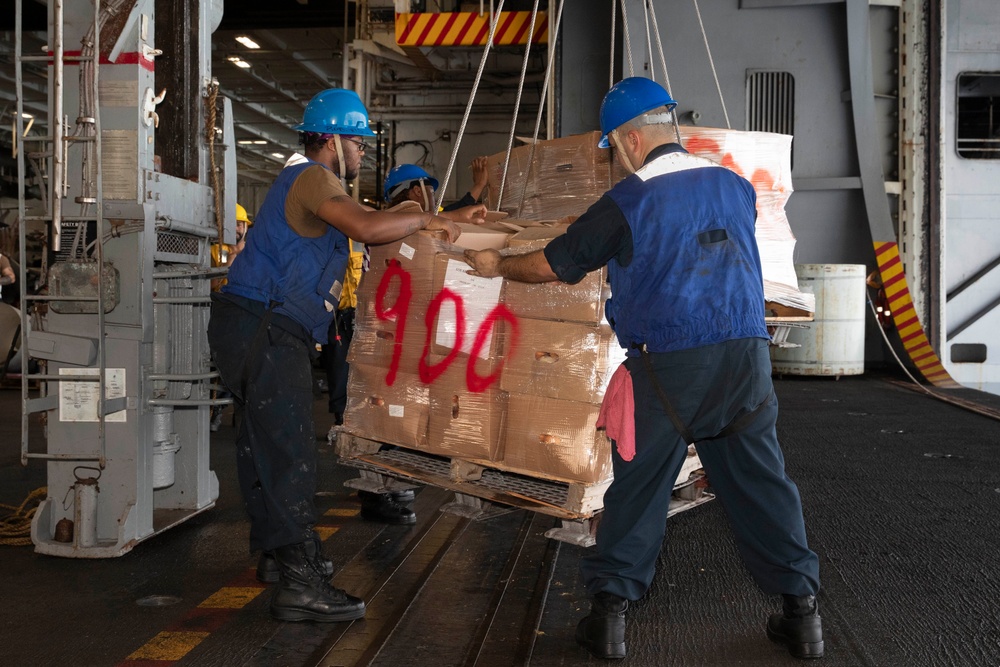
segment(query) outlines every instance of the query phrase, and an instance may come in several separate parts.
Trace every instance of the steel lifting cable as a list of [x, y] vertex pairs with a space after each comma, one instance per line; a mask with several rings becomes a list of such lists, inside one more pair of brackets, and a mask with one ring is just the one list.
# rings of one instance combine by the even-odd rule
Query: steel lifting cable
[[531, 45], [535, 32], [535, 25], [538, 9], [539, 0], [534, 0], [531, 18], [519, 82], [505, 158], [497, 200], [496, 211], [500, 210], [505, 187], [516, 127], [529, 58]]
[[610, 50], [609, 75], [609, 81], [608, 88], [610, 89], [614, 84], [614, 70], [615, 58], [614, 58], [616, 43], [616, 28], [617, 6], [616, 2], [611, 2], [611, 27]]
[[652, 25], [658, 52], [660, 58], [661, 66], [664, 72], [664, 77], [665, 87], [668, 93], [672, 95], [670, 82], [662, 42], [654, 8], [652, 4], [652, 0], [646, 0], [644, 7], [649, 15]]
[[650, 30], [650, 20], [647, 0], [643, 0], [643, 14], [645, 30], [645, 34], [647, 45], [647, 52], [649, 55], [649, 78], [655, 82], [656, 79], [655, 68], [652, 55], [653, 54]]
[[709, 44], [698, 4], [698, 0], [693, 0], [694, 5], [698, 20], [713, 76], [720, 99], [726, 123], [727, 129], [731, 129], [731, 126], [723, 97], [721, 88], [711, 52]]
[[[645, 0], [644, 4], [644, 8], [649, 15], [652, 24], [662, 68], [664, 72], [665, 90], [672, 96], [668, 70], [666, 63], [664, 52], [654, 8], [652, 4], [652, 0]], [[673, 126], [677, 143], [683, 145], [679, 130], [679, 124], [675, 108], [668, 112], [673, 115]]]
[[621, 0], [621, 7], [623, 19], [623, 34], [629, 69], [629, 77], [635, 76], [635, 72], [632, 55], [632, 50], [630, 40], [630, 35], [628, 25], [628, 19], [626, 5], [626, 0]]
[[434, 214], [440, 210], [455, 162], [457, 157], [457, 153], [462, 141], [471, 110], [493, 41], [505, 0], [500, 0], [495, 13], [492, 17], [489, 33], [479, 66], [455, 143], [449, 161], [448, 167], [437, 196]]
[[[556, 48], [565, 0], [560, 0], [557, 12], [557, 16], [554, 31], [550, 31], [549, 48], [549, 61], [547, 65], [535, 126], [529, 152], [528, 166], [529, 176], [533, 161], [534, 153], [538, 138], [542, 114], [545, 108], [545, 101], [554, 66]], [[515, 217], [521, 218], [527, 186], [522, 189]]]

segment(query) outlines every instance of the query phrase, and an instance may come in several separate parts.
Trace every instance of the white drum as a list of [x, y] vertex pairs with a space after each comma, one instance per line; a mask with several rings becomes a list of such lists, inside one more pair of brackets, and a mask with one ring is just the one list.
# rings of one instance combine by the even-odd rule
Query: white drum
[[866, 266], [853, 264], [804, 264], [795, 266], [800, 291], [815, 294], [815, 321], [808, 323], [808, 328], [790, 328], [787, 341], [801, 346], [792, 348], [771, 347], [772, 370], [777, 374], [836, 376], [862, 374], [864, 370]]

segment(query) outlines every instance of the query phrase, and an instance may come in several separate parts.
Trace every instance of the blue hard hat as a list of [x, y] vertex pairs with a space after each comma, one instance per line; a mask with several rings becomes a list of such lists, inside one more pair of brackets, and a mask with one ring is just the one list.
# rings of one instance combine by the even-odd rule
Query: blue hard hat
[[409, 184], [414, 181], [422, 180], [430, 184], [435, 191], [439, 185], [438, 180], [434, 178], [423, 169], [415, 164], [402, 164], [395, 167], [388, 173], [384, 183], [384, 195], [386, 200], [392, 200], [390, 192], [398, 186], [402, 184]]
[[303, 122], [292, 127], [295, 131], [360, 136], [376, 136], [368, 126], [368, 113], [358, 94], [354, 91], [340, 88], [331, 88], [316, 94], [306, 106], [303, 116]]
[[615, 84], [604, 97], [600, 111], [600, 123], [602, 135], [598, 145], [601, 148], [609, 148], [608, 133], [636, 117], [654, 109], [665, 106], [671, 111], [677, 104], [661, 85], [647, 78], [641, 77], [629, 77]]

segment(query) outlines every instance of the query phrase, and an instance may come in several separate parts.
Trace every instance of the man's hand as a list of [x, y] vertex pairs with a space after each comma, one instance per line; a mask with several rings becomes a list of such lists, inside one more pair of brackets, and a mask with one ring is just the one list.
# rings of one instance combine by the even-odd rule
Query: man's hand
[[480, 190], [488, 184], [489, 177], [487, 163], [488, 158], [485, 155], [474, 159], [471, 166], [474, 178], [474, 184], [480, 188]]
[[466, 250], [464, 254], [465, 260], [473, 270], [469, 272], [472, 275], [488, 278], [499, 277], [500, 275], [499, 268], [502, 257], [497, 250], [488, 249], [483, 251]]
[[460, 208], [452, 211], [442, 212], [438, 214], [456, 222], [461, 222], [475, 224], [483, 224], [485, 221], [485, 217], [487, 210], [486, 206], [482, 204], [477, 204]]
[[14, 277], [4, 275], [4, 276], [0, 277], [0, 286], [13, 284], [15, 281]]
[[449, 242], [454, 243], [459, 237], [461, 232], [455, 223], [448, 219], [440, 216], [432, 216], [424, 229], [431, 231], [444, 231], [447, 233]]

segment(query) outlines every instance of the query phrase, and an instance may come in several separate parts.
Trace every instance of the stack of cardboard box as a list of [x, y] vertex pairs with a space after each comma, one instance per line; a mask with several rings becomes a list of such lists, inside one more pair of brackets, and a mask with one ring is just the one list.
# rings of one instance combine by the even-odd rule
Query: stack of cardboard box
[[[624, 359], [624, 353], [604, 317], [604, 302], [607, 296], [604, 270], [590, 273], [578, 284], [552, 283], [530, 284], [504, 280], [503, 300], [518, 316], [516, 337], [511, 330], [505, 338], [505, 367], [499, 384], [508, 395], [508, 424], [504, 434], [503, 463], [507, 469], [583, 483], [598, 483], [611, 478], [610, 441], [595, 427], [600, 405], [613, 372]], [[551, 239], [565, 232], [566, 226], [527, 228], [511, 237], [507, 246], [513, 252], [526, 252], [544, 247]]]
[[350, 353], [351, 372], [345, 423], [349, 433], [368, 439], [544, 478], [590, 484], [611, 479], [610, 442], [595, 427], [598, 410], [610, 377], [623, 355], [609, 327], [603, 320], [604, 272], [596, 272], [577, 285], [554, 283], [531, 285], [471, 276], [461, 254], [465, 245], [517, 253], [538, 248], [565, 231], [566, 225], [538, 225], [515, 235], [500, 228], [467, 230], [452, 247], [436, 234], [422, 231], [398, 242], [372, 248], [371, 269], [362, 281], [354, 338]]

